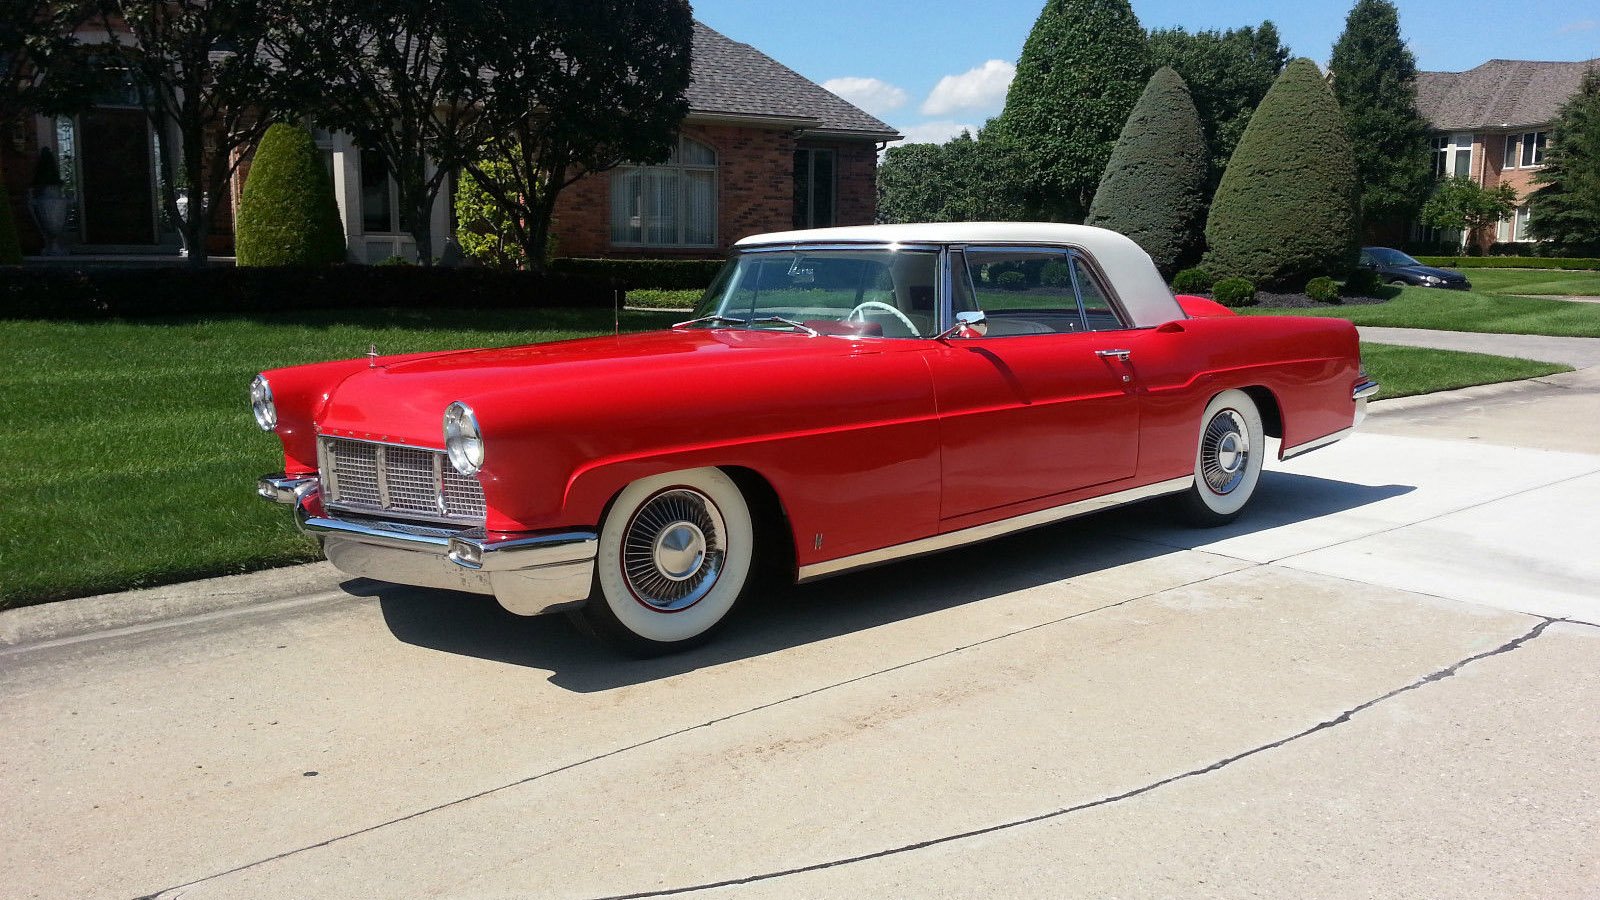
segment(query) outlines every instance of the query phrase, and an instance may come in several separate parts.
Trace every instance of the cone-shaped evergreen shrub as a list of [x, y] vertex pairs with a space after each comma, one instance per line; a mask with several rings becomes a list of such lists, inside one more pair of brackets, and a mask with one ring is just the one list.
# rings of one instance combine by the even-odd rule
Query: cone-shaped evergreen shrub
[[1161, 67], [1151, 79], [1123, 127], [1090, 208], [1085, 224], [1116, 230], [1132, 239], [1149, 253], [1164, 276], [1171, 276], [1199, 242], [1207, 166], [1206, 142], [1195, 105], [1182, 78], [1170, 67]]
[[330, 180], [310, 133], [301, 127], [280, 123], [270, 126], [257, 149], [241, 196], [236, 227], [236, 256], [240, 266], [324, 265], [345, 260], [345, 240]]
[[23, 262], [12, 213], [8, 190], [5, 185], [3, 170], [0, 170], [0, 265], [16, 265]]
[[1205, 232], [1209, 246], [1205, 266], [1219, 276], [1241, 276], [1268, 290], [1299, 290], [1311, 276], [1347, 272], [1355, 258], [1357, 247], [1357, 182], [1353, 158], [1337, 103], [1314, 62], [1303, 58], [1291, 61], [1257, 108], [1231, 159], [1212, 204]]

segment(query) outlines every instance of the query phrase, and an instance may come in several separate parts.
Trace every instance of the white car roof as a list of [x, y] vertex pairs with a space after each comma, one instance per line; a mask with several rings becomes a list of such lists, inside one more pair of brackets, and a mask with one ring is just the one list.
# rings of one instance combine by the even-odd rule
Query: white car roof
[[998, 222], [963, 222], [852, 226], [801, 230], [753, 235], [737, 241], [735, 248], [780, 244], [833, 243], [895, 243], [920, 244], [1004, 243], [1069, 245], [1086, 251], [1113, 282], [1113, 287], [1136, 327], [1150, 327], [1186, 317], [1148, 254], [1132, 240], [1119, 233], [1095, 227], [1058, 223]]

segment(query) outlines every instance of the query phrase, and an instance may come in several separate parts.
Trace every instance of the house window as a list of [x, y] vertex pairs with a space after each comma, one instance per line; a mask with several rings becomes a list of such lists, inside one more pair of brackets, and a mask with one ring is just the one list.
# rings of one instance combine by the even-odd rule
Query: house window
[[1455, 133], [1447, 136], [1438, 136], [1431, 139], [1433, 155], [1433, 174], [1436, 180], [1454, 176], [1470, 176], [1471, 168], [1472, 133]]
[[1549, 132], [1529, 132], [1520, 134], [1511, 134], [1506, 136], [1506, 150], [1503, 168], [1531, 168], [1543, 165]]
[[1500, 242], [1528, 242], [1533, 240], [1528, 231], [1528, 226], [1531, 216], [1531, 207], [1525, 204], [1516, 208], [1512, 214], [1498, 223], [1496, 239]]
[[716, 198], [717, 157], [713, 148], [681, 136], [669, 159], [662, 165], [618, 168], [611, 177], [610, 225], [612, 243], [620, 245], [705, 247], [715, 246], [717, 209]]
[[363, 233], [393, 234], [408, 233], [411, 229], [411, 221], [408, 212], [401, 209], [396, 184], [391, 176], [387, 161], [381, 154], [364, 148], [360, 153], [361, 215]]
[[833, 226], [836, 220], [836, 189], [837, 151], [826, 149], [800, 148], [794, 152], [794, 227], [802, 229]]

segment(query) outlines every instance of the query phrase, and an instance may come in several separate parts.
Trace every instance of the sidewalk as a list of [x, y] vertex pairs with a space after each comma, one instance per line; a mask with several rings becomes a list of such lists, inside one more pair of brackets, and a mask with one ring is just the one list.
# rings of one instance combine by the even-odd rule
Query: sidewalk
[[1581, 369], [1600, 366], [1600, 338], [1582, 338], [1443, 331], [1419, 329], [1362, 326], [1358, 329], [1362, 340], [1379, 343], [1473, 352], [1566, 364]]

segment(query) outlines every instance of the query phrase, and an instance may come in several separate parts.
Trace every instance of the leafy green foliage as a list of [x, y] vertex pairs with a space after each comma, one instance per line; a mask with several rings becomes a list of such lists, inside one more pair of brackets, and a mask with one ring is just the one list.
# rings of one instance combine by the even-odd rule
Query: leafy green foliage
[[1316, 301], [1330, 303], [1339, 301], [1340, 297], [1339, 285], [1330, 277], [1326, 276], [1319, 276], [1307, 282], [1304, 291], [1307, 296]]
[[1577, 245], [1600, 243], [1600, 70], [1591, 68], [1585, 75], [1578, 92], [1562, 106], [1553, 125], [1544, 167], [1533, 176], [1534, 183], [1543, 185], [1531, 195], [1533, 215], [1529, 224], [1530, 234], [1539, 239]]
[[1219, 31], [1211, 30], [1190, 33], [1181, 28], [1151, 30], [1149, 38], [1152, 61], [1155, 66], [1171, 66], [1185, 80], [1200, 118], [1209, 151], [1205, 196], [1208, 200], [1215, 192], [1229, 160], [1252, 115], [1290, 58], [1289, 50], [1281, 42], [1278, 31], [1272, 21], [1264, 21], [1258, 26]]
[[496, 162], [486, 162], [478, 167], [482, 176], [464, 171], [457, 183], [454, 201], [457, 241], [466, 255], [481, 264], [495, 269], [519, 269], [525, 266], [525, 255], [511, 228], [510, 214], [498, 206], [480, 184], [478, 178], [505, 179], [509, 174], [506, 165]]
[[1432, 187], [1427, 124], [1416, 107], [1417, 61], [1400, 36], [1397, 8], [1388, 0], [1357, 0], [1347, 18], [1345, 28], [1333, 48], [1330, 64], [1333, 93], [1345, 115], [1345, 129], [1351, 144], [1361, 188], [1361, 214], [1366, 225], [1405, 223], [1414, 218]]
[[1115, 230], [1135, 240], [1152, 258], [1163, 275], [1174, 273], [1182, 262], [1197, 255], [1204, 210], [1203, 192], [1207, 169], [1205, 139], [1194, 104], [1181, 77], [1171, 67], [1163, 67], [1154, 74], [1123, 127], [1086, 218], [1086, 224]]
[[1214, 282], [1214, 278], [1210, 272], [1199, 266], [1187, 268], [1179, 272], [1173, 277], [1171, 286], [1174, 293], [1193, 294], [1201, 294], [1210, 292]]
[[1374, 296], [1382, 283], [1378, 275], [1374, 270], [1357, 268], [1350, 271], [1345, 281], [1343, 290], [1351, 296]]
[[1484, 188], [1468, 176], [1454, 176], [1436, 183], [1433, 193], [1422, 207], [1421, 218], [1424, 223], [1446, 231], [1463, 231], [1469, 235], [1492, 226], [1512, 213], [1517, 203], [1516, 191], [1509, 184], [1501, 183], [1494, 188]]
[[1027, 286], [1027, 277], [1022, 271], [1006, 271], [1000, 273], [994, 279], [997, 286], [1005, 290], [1014, 291], [1024, 290]]
[[975, 138], [966, 131], [944, 144], [917, 143], [892, 146], [885, 153], [877, 171], [878, 221], [886, 223], [972, 221], [1014, 221], [1025, 217], [1016, 187], [1020, 179], [1014, 155], [985, 131]]
[[695, 308], [705, 291], [691, 289], [679, 290], [635, 289], [627, 291], [625, 302], [627, 306], [657, 309], [691, 310]]
[[1233, 154], [1213, 202], [1205, 231], [1210, 248], [1204, 265], [1214, 273], [1244, 277], [1269, 290], [1299, 288], [1313, 275], [1345, 272], [1355, 260], [1357, 248], [1357, 186], [1354, 164], [1337, 103], [1313, 61], [1301, 58], [1291, 62], [1262, 101]]
[[1030, 215], [1059, 221], [1082, 221], [1121, 129], [1151, 74], [1146, 38], [1127, 0], [1047, 0], [1025, 43], [1003, 113], [991, 125], [1002, 144], [1021, 155]]
[[236, 257], [239, 266], [325, 265], [345, 261], [345, 239], [330, 179], [310, 133], [300, 126], [278, 123], [269, 127], [256, 153], [241, 196], [236, 223]]
[[1247, 279], [1238, 277], [1230, 277], [1217, 281], [1212, 288], [1212, 297], [1216, 302], [1229, 307], [1249, 306], [1255, 303], [1257, 290], [1255, 285]]
[[105, 80], [106, 68], [96, 63], [92, 41], [81, 41], [77, 31], [98, 11], [96, 4], [55, 0], [0, 0], [0, 121], [13, 122], [27, 112], [50, 114], [73, 112], [86, 107]]
[[1068, 287], [1072, 285], [1071, 267], [1067, 263], [1056, 260], [1048, 262], [1040, 269], [1040, 285], [1052, 287]]

